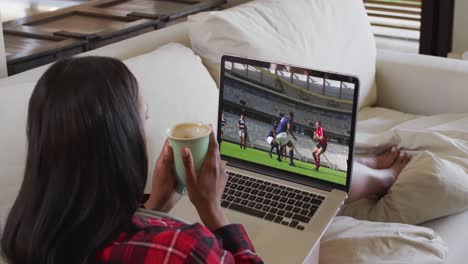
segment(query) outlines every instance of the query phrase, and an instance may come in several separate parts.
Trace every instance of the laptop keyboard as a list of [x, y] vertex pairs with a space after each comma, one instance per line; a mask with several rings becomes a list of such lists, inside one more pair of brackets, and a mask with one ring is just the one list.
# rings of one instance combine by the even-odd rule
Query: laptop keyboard
[[231, 172], [227, 172], [229, 178], [222, 196], [221, 205], [222, 207], [237, 211], [293, 228], [300, 230], [305, 230], [305, 224], [309, 223], [312, 217], [326, 197], [285, 186], [257, 179]]

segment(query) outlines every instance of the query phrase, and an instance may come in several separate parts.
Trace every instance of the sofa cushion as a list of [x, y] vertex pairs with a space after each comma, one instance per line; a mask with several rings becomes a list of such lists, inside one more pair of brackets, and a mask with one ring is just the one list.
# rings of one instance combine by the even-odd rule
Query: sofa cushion
[[0, 122], [2, 125], [0, 135], [0, 184], [1, 188], [0, 193], [0, 230], [5, 223], [4, 221], [17, 195], [22, 182], [24, 168], [26, 157], [27, 144], [26, 139], [26, 121], [29, 99], [36, 83], [30, 83], [26, 82], [18, 84], [4, 87], [0, 87]]
[[219, 77], [219, 69], [220, 59], [223, 54], [227, 54], [280, 62], [313, 68], [346, 73], [358, 76], [361, 82], [360, 105], [362, 107], [374, 104], [376, 100], [375, 75], [376, 47], [373, 36], [363, 4], [361, 0], [317, 0], [313, 1], [305, 0], [288, 1], [284, 0], [257, 0], [227, 10], [202, 13], [189, 17], [189, 34], [193, 50], [201, 56], [215, 79]]
[[[148, 105], [149, 118], [146, 123], [147, 148], [150, 162], [149, 171], [153, 172], [155, 160], [158, 156], [166, 138], [166, 130], [177, 123], [191, 121], [208, 123], [217, 126], [218, 97], [218, 91], [215, 83], [201, 61], [200, 57], [194, 54], [192, 50], [180, 44], [170, 43], [152, 52], [125, 60], [124, 62], [137, 78], [143, 99]], [[151, 177], [147, 177], [150, 182]]]
[[436, 234], [432, 229], [403, 224], [393, 223], [382, 223], [365, 221], [361, 221], [348, 217], [336, 217], [325, 234], [321, 241], [320, 248], [320, 263], [347, 263], [351, 264], [378, 263], [443, 263], [447, 256], [448, 251], [447, 247], [438, 234]]
[[[426, 117], [416, 117], [390, 110], [370, 108], [362, 111], [366, 113], [359, 116], [357, 138], [356, 147], [361, 151], [370, 146], [396, 145], [413, 155], [413, 159], [401, 173], [387, 194], [377, 201], [368, 199], [360, 200], [346, 206], [343, 211], [343, 215], [374, 221], [397, 222], [412, 224], [420, 224], [434, 219], [468, 210], [468, 114], [449, 114]], [[375, 126], [387, 128], [387, 131], [372, 131]]]
[[449, 249], [446, 264], [454, 264], [465, 263], [467, 256], [466, 246], [465, 242], [468, 237], [468, 228], [460, 228], [468, 224], [468, 211], [465, 212], [447, 217], [437, 219], [423, 224], [422, 226], [430, 228], [437, 232], [441, 237]]

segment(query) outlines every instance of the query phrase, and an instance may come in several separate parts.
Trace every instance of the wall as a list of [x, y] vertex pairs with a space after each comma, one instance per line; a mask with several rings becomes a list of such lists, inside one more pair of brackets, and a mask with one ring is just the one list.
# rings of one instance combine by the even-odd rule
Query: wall
[[[3, 78], [7, 76], [7, 73], [6, 58], [4, 44], [3, 32], [2, 23], [0, 23], [0, 78]], [[0, 13], [0, 22], [1, 20], [1, 11]]]
[[452, 52], [454, 53], [461, 54], [468, 51], [468, 0], [455, 0], [455, 11], [454, 20], [453, 43], [453, 48]]

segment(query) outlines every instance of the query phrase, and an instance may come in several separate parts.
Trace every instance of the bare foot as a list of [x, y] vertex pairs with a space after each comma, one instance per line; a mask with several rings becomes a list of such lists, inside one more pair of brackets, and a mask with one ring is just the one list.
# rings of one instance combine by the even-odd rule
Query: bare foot
[[407, 165], [411, 160], [411, 156], [408, 153], [404, 152], [403, 152], [393, 165], [395, 166], [392, 166], [394, 174], [393, 175], [396, 181], [402, 171]]
[[401, 152], [390, 168], [382, 170], [379, 171], [382, 173], [377, 173], [381, 176], [378, 176], [378, 183], [380, 190], [376, 193], [377, 197], [381, 197], [386, 194], [388, 190], [394, 183], [402, 171], [404, 169], [411, 159], [411, 158], [407, 153], [403, 152]]
[[389, 172], [388, 173], [388, 175], [392, 177], [394, 182], [397, 179], [401, 172], [406, 166], [409, 162], [410, 162], [411, 158], [409, 154], [405, 152], [402, 152], [395, 161], [391, 167], [383, 171]]
[[381, 170], [371, 168], [360, 163], [357, 163], [355, 168], [352, 181], [351, 182], [351, 186], [346, 203], [350, 203], [363, 198], [379, 199], [387, 193], [389, 189], [395, 182], [402, 171], [411, 159], [410, 155], [404, 152], [400, 152], [397, 157], [389, 168]]
[[399, 151], [397, 147], [393, 146], [391, 148], [376, 156], [358, 157], [357, 157], [356, 161], [371, 168], [376, 169], [386, 169], [391, 167], [399, 156]]

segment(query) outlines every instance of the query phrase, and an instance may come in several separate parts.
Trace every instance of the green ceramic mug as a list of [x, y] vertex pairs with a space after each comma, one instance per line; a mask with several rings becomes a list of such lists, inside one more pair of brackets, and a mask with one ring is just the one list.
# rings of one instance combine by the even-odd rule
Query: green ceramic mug
[[184, 164], [182, 158], [182, 148], [187, 147], [191, 151], [196, 171], [198, 172], [204, 161], [207, 155], [209, 146], [211, 127], [208, 125], [200, 123], [180, 123], [167, 130], [170, 146], [172, 147], [174, 158], [175, 173], [177, 178], [178, 184], [176, 188], [176, 191], [181, 194], [185, 194], [186, 190], [185, 185], [185, 181], [186, 177]]

